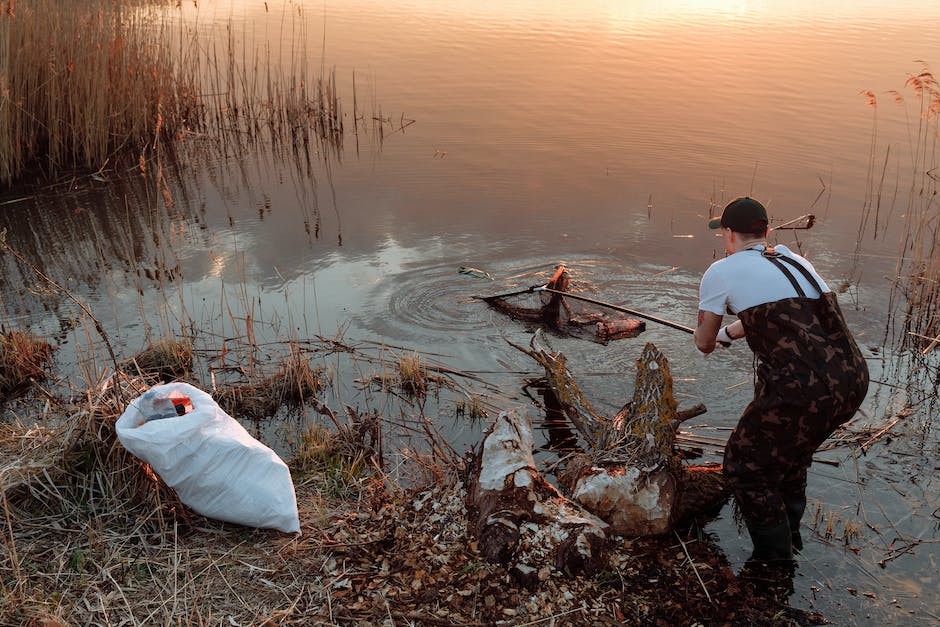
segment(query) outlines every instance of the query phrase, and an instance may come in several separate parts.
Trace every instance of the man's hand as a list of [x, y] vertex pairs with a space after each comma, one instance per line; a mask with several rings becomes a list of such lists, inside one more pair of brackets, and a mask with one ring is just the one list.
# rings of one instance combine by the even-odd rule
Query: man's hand
[[723, 326], [718, 332], [716, 338], [716, 342], [720, 345], [726, 348], [730, 347], [734, 340], [731, 336], [728, 330], [728, 326]]

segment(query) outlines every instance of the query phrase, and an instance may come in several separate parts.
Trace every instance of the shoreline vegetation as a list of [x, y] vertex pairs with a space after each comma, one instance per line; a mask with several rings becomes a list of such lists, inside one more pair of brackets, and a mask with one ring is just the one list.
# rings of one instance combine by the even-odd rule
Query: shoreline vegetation
[[[486, 383], [409, 350], [371, 353], [368, 346], [339, 338], [295, 338], [277, 347], [263, 347], [280, 355], [264, 365], [253, 337], [202, 337], [210, 346], [196, 347], [196, 337], [159, 339], [78, 387], [57, 380], [43, 339], [6, 331], [0, 343], [15, 342], [20, 351], [0, 353], [12, 362], [0, 365], [11, 392], [3, 398], [8, 418], [0, 424], [0, 625], [171, 624], [242, 625], [387, 624], [454, 625], [533, 624], [600, 625], [633, 624], [824, 624], [824, 616], [787, 606], [788, 591], [737, 575], [718, 545], [697, 522], [664, 537], [613, 538], [607, 565], [598, 575], [573, 577], [548, 565], [524, 585], [505, 567], [485, 562], [469, 530], [466, 479], [472, 455], [459, 455], [436, 431], [448, 415], [426, 411], [429, 400], [450, 390], [467, 405], [453, 404], [453, 417], [468, 420], [467, 404], [480, 420], [499, 403], [474, 393]], [[151, 469], [120, 446], [113, 426], [128, 402], [154, 383], [177, 379], [208, 389], [231, 416], [257, 411], [277, 420], [296, 444], [285, 458], [291, 470], [301, 523], [299, 536], [209, 520], [189, 510]], [[853, 551], [860, 539], [860, 521], [811, 503], [807, 531], [819, 542]], [[340, 357], [356, 360], [360, 386], [378, 395], [372, 409], [323, 401], [334, 382], [330, 364]], [[822, 449], [865, 449], [889, 435], [890, 429], [857, 428], [850, 424]], [[395, 429], [411, 434], [411, 446], [385, 447]], [[297, 422], [291, 417], [307, 409], [322, 419]], [[224, 381], [215, 374], [237, 373]]]
[[[289, 462], [302, 525], [299, 536], [209, 520], [190, 511], [145, 463], [133, 457], [117, 442], [114, 425], [128, 401], [156, 382], [172, 378], [200, 384], [196, 361], [218, 358], [184, 340], [159, 340], [69, 396], [57, 393], [55, 383], [26, 368], [21, 374], [31, 382], [6, 402], [15, 419], [0, 425], [0, 624], [57, 626], [95, 624], [228, 624], [251, 625], [375, 624], [481, 625], [538, 622], [575, 625], [732, 623], [737, 624], [809, 624], [821, 621], [819, 615], [787, 607], [785, 589], [768, 593], [763, 584], [737, 577], [719, 548], [695, 525], [663, 538], [616, 538], [608, 566], [595, 577], [572, 577], [549, 566], [537, 575], [537, 585], [523, 585], [504, 567], [484, 562], [468, 529], [465, 481], [469, 460], [446, 446], [422, 408], [427, 398], [445, 388], [462, 389], [459, 373], [438, 367], [414, 353], [401, 353], [396, 360], [372, 361], [362, 353], [363, 383], [386, 395], [412, 400], [414, 412], [393, 417], [370, 411], [327, 407], [318, 392], [331, 384], [328, 372], [310, 365], [312, 355], [354, 354], [359, 349], [334, 338], [288, 342], [272, 377], [261, 368], [239, 384], [220, 384], [214, 397], [229, 400], [231, 415], [239, 415], [250, 399], [266, 399], [266, 408], [308, 406], [325, 420], [300, 432]], [[858, 536], [855, 523], [816, 510], [813, 524], [822, 541], [849, 544]], [[396, 422], [422, 437], [424, 444], [383, 452], [382, 443]], [[43, 352], [41, 339], [33, 338], [38, 353]]]
[[10, 186], [30, 168], [38, 168], [47, 178], [73, 167], [99, 172], [120, 158], [126, 159], [133, 153], [144, 158], [167, 138], [181, 132], [191, 117], [199, 114], [195, 77], [179, 65], [162, 39], [165, 35], [150, 22], [136, 3], [89, 0], [64, 6], [51, 0], [20, 0], [0, 17], [0, 67], [4, 68], [0, 86], [0, 184]]
[[290, 47], [287, 58], [277, 58], [270, 49], [247, 50], [230, 23], [224, 36], [198, 20], [188, 20], [156, 2], [144, 0], [83, 0], [65, 5], [53, 0], [20, 0], [0, 13], [0, 188], [13, 186], [27, 174], [46, 179], [74, 170], [96, 173], [156, 170], [161, 195], [169, 202], [167, 182], [159, 180], [163, 167], [176, 156], [176, 144], [181, 140], [200, 140], [221, 156], [239, 154], [264, 146], [286, 151], [310, 161], [311, 154], [341, 160], [347, 125], [355, 136], [357, 153], [360, 132], [381, 143], [387, 133], [403, 130], [414, 121], [384, 115], [373, 101], [371, 114], [360, 109], [355, 72], [352, 77], [352, 113], [344, 110], [335, 70], [321, 67], [315, 76], [309, 66], [303, 20], [283, 26], [298, 31], [283, 34], [302, 43]]
[[[257, 321], [229, 321], [245, 335], [232, 337], [198, 331], [190, 321], [174, 337], [154, 340], [136, 355], [111, 361], [94, 337], [94, 319], [86, 311], [89, 345], [84, 383], [58, 380], [44, 340], [25, 333], [5, 332], [2, 339], [19, 346], [5, 370], [9, 390], [0, 427], [0, 624], [57, 626], [113, 623], [237, 625], [385, 624], [458, 625], [529, 624], [823, 624], [824, 616], [786, 604], [791, 589], [740, 576], [699, 520], [664, 537], [614, 538], [605, 567], [596, 576], [572, 576], [548, 565], [523, 584], [507, 568], [484, 560], [469, 529], [466, 481], [473, 454], [458, 453], [437, 429], [449, 419], [482, 420], [501, 407], [499, 392], [471, 372], [466, 374], [410, 349], [318, 336], [261, 344], [249, 328]], [[263, 426], [272, 422], [293, 445], [283, 456], [291, 470], [301, 523], [299, 536], [227, 524], [197, 515], [144, 463], [130, 455], [117, 440], [114, 425], [127, 403], [154, 383], [181, 380], [207, 390], [231, 416], [243, 417], [263, 441], [273, 434]], [[855, 550], [860, 539], [860, 521], [812, 503], [806, 531], [835, 550]], [[890, 428], [860, 428], [850, 424], [823, 448], [864, 449], [889, 436]], [[375, 396], [363, 407], [349, 397], [327, 402], [338, 372], [358, 372], [357, 387]], [[338, 366], [339, 359], [352, 359], [353, 367]]]
[[[113, 623], [262, 625], [361, 624], [480, 625], [534, 623], [582, 625], [615, 624], [813, 624], [823, 617], [787, 606], [788, 591], [738, 576], [716, 542], [696, 523], [661, 538], [614, 538], [606, 566], [594, 577], [573, 577], [546, 564], [534, 581], [520, 582], [508, 568], [484, 560], [469, 529], [466, 482], [471, 455], [459, 454], [437, 429], [452, 416], [465, 422], [484, 419], [501, 405], [497, 390], [472, 373], [463, 373], [413, 350], [341, 338], [292, 338], [276, 345], [259, 343], [248, 320], [229, 320], [244, 336], [201, 332], [189, 321], [171, 338], [156, 339], [134, 356], [110, 358], [107, 335], [95, 333], [97, 322], [87, 310], [84, 383], [58, 379], [42, 338], [10, 332], [4, 337], [21, 347], [15, 355], [36, 354], [31, 362], [12, 361], [0, 440], [0, 624], [57, 626]], [[291, 469], [301, 525], [299, 536], [208, 520], [187, 508], [148, 465], [129, 454], [116, 438], [115, 424], [129, 401], [156, 382], [183, 380], [210, 392], [227, 412], [245, 421], [263, 441], [273, 436], [270, 424], [293, 444], [283, 457]], [[849, 546], [858, 539], [858, 522], [817, 506], [811, 528], [821, 542]], [[363, 406], [349, 397], [327, 402], [338, 372], [358, 372], [357, 386], [374, 396]], [[841, 436], [856, 445], [882, 436], [862, 430]], [[338, 366], [338, 359], [351, 359], [353, 367]]]
[[[908, 77], [905, 86], [913, 92], [918, 125], [912, 133], [914, 139], [910, 151], [912, 177], [908, 193], [908, 205], [903, 208], [905, 233], [899, 244], [900, 291], [904, 301], [903, 315], [905, 340], [901, 347], [916, 346], [924, 354], [931, 352], [940, 342], [940, 316], [937, 311], [940, 304], [940, 241], [937, 229], [937, 215], [940, 210], [940, 122], [940, 84], [926, 66], [920, 73]], [[875, 210], [881, 199], [881, 188]]]
[[[940, 84], [926, 63], [921, 61], [920, 72], [909, 73], [902, 89], [877, 94], [869, 90], [861, 92], [873, 112], [872, 136], [865, 200], [860, 212], [853, 273], [856, 286], [863, 273], [860, 253], [865, 239], [885, 241], [888, 234], [896, 238], [896, 252], [894, 273], [883, 278], [889, 282], [889, 294], [881, 353], [872, 358], [884, 361], [884, 379], [897, 382], [897, 387], [906, 393], [909, 406], [925, 406], [922, 429], [928, 433], [934, 424], [933, 414], [940, 397], [940, 369], [932, 355], [940, 344], [940, 234], [937, 228], [937, 217], [940, 210]], [[894, 106], [904, 110], [910, 140], [907, 146], [879, 145], [878, 126], [879, 107], [885, 106]]]
[[[925, 63], [920, 72], [908, 75], [903, 90], [890, 90], [884, 94], [890, 103], [905, 110], [910, 146], [878, 146], [878, 110], [881, 105], [879, 95], [869, 90], [861, 93], [873, 111], [872, 140], [864, 205], [861, 209], [855, 254], [856, 274], [861, 277], [859, 256], [865, 237], [876, 240], [894, 232], [891, 228], [893, 220], [899, 222], [895, 275], [891, 280], [885, 344], [895, 344], [901, 352], [909, 350], [926, 355], [940, 343], [940, 255], [937, 250], [940, 242], [936, 225], [937, 214], [940, 209], [940, 107], [940, 84]], [[894, 319], [900, 321], [900, 338], [893, 335]], [[905, 180], [901, 173], [907, 173], [909, 180]]]

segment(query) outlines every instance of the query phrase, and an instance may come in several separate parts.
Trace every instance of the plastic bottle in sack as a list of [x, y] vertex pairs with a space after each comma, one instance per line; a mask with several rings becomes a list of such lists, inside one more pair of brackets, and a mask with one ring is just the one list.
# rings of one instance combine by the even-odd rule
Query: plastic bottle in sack
[[193, 410], [193, 406], [189, 397], [182, 395], [172, 394], [165, 396], [157, 396], [156, 392], [151, 390], [144, 393], [141, 397], [139, 404], [139, 408], [144, 417], [144, 422], [181, 416]]

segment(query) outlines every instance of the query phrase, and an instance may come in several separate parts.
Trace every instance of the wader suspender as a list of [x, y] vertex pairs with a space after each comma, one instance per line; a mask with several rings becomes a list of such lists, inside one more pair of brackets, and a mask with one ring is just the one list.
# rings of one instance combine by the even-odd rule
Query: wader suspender
[[818, 282], [804, 266], [795, 260], [776, 252], [770, 246], [764, 250], [760, 254], [767, 259], [777, 267], [788, 279], [800, 297], [804, 299], [807, 295], [791, 272], [780, 262], [783, 261], [797, 269], [817, 291], [821, 296], [823, 292]]

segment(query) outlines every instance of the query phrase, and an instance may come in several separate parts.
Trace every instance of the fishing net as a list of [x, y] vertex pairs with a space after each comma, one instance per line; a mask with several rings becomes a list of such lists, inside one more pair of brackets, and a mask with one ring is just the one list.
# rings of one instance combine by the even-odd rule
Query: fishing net
[[[645, 322], [630, 318], [610, 318], [607, 314], [596, 311], [577, 303], [573, 304], [563, 295], [554, 292], [570, 292], [577, 291], [578, 287], [574, 285], [567, 269], [563, 266], [557, 266], [555, 274], [545, 287], [552, 291], [536, 291], [539, 306], [525, 306], [517, 303], [521, 295], [488, 297], [484, 299], [492, 308], [532, 328], [543, 328], [557, 335], [578, 337], [606, 344], [610, 340], [638, 336], [645, 328]], [[525, 298], [531, 298], [531, 293], [526, 293]], [[508, 298], [514, 298], [515, 302], [510, 302]]]

